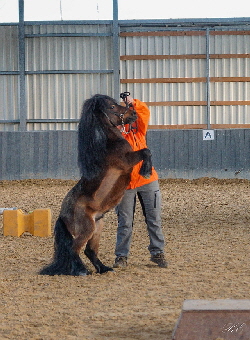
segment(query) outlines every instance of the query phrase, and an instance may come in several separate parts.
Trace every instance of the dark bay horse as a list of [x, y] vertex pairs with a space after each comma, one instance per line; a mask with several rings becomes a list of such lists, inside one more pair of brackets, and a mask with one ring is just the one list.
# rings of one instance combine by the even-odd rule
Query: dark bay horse
[[52, 263], [42, 269], [39, 274], [46, 275], [72, 275], [76, 276], [90, 274], [80, 258], [80, 251], [85, 246], [84, 253], [90, 260], [97, 272], [101, 274], [113, 269], [105, 266], [98, 257], [98, 252], [100, 237], [103, 225], [103, 218], [104, 214], [119, 203], [130, 181], [130, 175], [134, 165], [143, 160], [140, 172], [141, 176], [148, 177], [151, 173], [152, 166], [150, 150], [146, 149], [134, 152], [129, 143], [125, 140], [117, 126], [122, 126], [133, 123], [137, 118], [136, 113], [132, 107], [119, 105], [114, 99], [108, 96], [97, 94], [84, 102], [78, 132], [78, 161], [82, 177], [76, 185], [71, 189], [63, 200], [60, 213], [55, 225], [54, 234], [54, 257]]

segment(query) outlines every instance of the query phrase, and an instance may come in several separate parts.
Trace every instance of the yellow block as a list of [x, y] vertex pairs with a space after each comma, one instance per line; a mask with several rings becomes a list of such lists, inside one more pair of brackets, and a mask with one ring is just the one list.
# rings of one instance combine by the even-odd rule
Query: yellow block
[[24, 232], [28, 232], [35, 236], [46, 237], [51, 235], [51, 209], [35, 209], [32, 213], [26, 214], [20, 209], [17, 210], [4, 210], [3, 215], [3, 232], [4, 236], [17, 236], [17, 237], [21, 236]]

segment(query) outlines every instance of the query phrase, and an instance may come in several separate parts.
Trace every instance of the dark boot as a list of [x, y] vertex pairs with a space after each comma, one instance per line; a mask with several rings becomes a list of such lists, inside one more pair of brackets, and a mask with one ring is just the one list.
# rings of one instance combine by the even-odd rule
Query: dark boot
[[115, 262], [113, 266], [115, 268], [125, 268], [127, 265], [127, 257], [125, 256], [117, 256], [115, 260]]
[[150, 260], [155, 263], [160, 267], [163, 268], [167, 268], [168, 265], [165, 259], [165, 257], [163, 253], [157, 253], [159, 254], [151, 255], [151, 259]]

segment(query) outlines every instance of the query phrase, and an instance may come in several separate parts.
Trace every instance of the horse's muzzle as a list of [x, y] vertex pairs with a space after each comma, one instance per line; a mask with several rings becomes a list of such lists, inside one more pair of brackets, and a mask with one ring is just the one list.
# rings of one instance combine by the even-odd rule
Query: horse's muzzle
[[130, 124], [135, 122], [137, 120], [138, 116], [135, 114], [132, 116], [127, 117], [126, 122], [126, 124]]

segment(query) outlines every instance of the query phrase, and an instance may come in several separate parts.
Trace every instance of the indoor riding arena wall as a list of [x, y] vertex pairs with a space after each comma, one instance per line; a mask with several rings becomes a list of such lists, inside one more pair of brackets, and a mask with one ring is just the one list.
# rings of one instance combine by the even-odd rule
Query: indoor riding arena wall
[[[153, 163], [161, 179], [174, 178], [193, 179], [203, 177], [212, 177], [220, 179], [250, 179], [250, 164], [249, 159], [250, 129], [214, 130], [214, 140], [203, 140], [203, 130], [159, 130], [149, 130], [147, 134], [148, 147], [150, 148], [153, 158]], [[44, 179], [48, 178], [61, 179], [79, 179], [79, 172], [77, 162], [77, 131], [30, 131], [28, 132], [0, 132], [0, 154], [2, 160], [0, 164], [0, 180], [33, 179]]]

